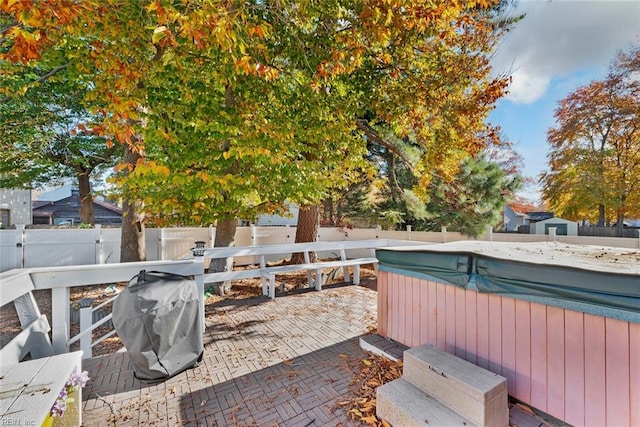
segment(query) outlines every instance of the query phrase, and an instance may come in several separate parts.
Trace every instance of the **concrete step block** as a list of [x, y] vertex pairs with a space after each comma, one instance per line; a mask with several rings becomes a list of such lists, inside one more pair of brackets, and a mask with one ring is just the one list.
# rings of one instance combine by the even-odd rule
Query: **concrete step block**
[[419, 427], [452, 426], [469, 427], [474, 425], [470, 421], [457, 414], [440, 402], [424, 393], [404, 378], [400, 378], [379, 387], [377, 391], [376, 415], [389, 423], [394, 427]]
[[507, 384], [505, 378], [430, 345], [422, 345], [405, 351], [404, 356], [403, 378], [411, 383], [425, 393], [433, 397], [454, 411], [479, 426], [496, 427], [503, 427], [508, 425], [508, 405]]

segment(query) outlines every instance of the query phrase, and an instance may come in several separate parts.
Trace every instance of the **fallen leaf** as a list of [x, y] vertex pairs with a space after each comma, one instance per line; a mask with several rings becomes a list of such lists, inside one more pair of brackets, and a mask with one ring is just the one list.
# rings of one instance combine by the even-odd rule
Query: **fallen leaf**
[[535, 412], [529, 407], [528, 406], [521, 403], [516, 403], [515, 406], [516, 406], [525, 412], [529, 413], [531, 415], [535, 415]]

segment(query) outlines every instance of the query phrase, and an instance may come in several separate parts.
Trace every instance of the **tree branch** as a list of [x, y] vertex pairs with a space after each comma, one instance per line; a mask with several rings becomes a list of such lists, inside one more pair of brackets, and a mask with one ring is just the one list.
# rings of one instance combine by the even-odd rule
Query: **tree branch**
[[[47, 73], [30, 83], [28, 84], [41, 83], [45, 81], [59, 72], [67, 68], [70, 64], [68, 63], [56, 67]], [[11, 98], [10, 96], [6, 96], [1, 100], [3, 104], [4, 103], [8, 102]]]
[[356, 122], [356, 126], [363, 131], [369, 140], [382, 146], [386, 148], [395, 155], [399, 157], [407, 166], [414, 173], [414, 168], [412, 163], [399, 149], [383, 139], [364, 119], [358, 119]]
[[[18, 22], [15, 21], [9, 24], [5, 27], [0, 28], [0, 34], [3, 35], [10, 30], [15, 27], [19, 25]], [[1, 40], [3, 41], [5, 40], [4, 36]]]

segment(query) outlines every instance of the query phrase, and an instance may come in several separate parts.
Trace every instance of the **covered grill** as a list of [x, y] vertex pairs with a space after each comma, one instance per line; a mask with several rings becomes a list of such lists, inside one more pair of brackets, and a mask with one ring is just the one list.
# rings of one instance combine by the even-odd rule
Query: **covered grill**
[[201, 359], [203, 352], [203, 315], [199, 299], [205, 296], [200, 295], [195, 281], [179, 275], [160, 272], [147, 272], [143, 270], [131, 279], [127, 286], [115, 300], [113, 304], [113, 323], [117, 332], [130, 355], [130, 363], [135, 377], [143, 381], [162, 381], [184, 370], [197, 365]]

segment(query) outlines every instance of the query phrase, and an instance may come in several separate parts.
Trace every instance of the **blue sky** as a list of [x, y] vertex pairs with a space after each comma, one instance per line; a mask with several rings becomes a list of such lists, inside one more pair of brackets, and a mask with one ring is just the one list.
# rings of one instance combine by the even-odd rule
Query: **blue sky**
[[[536, 178], [545, 169], [548, 146], [546, 142], [546, 132], [554, 123], [553, 114], [558, 102], [579, 87], [604, 77], [608, 66], [618, 50], [626, 50], [633, 44], [640, 44], [640, 0], [622, 1], [603, 0], [599, 1], [566, 0], [562, 1], [521, 1], [512, 14], [526, 13], [525, 19], [520, 22], [505, 36], [492, 61], [495, 71], [500, 74], [509, 73], [513, 79], [508, 96], [500, 100], [489, 118], [492, 124], [501, 126], [505, 137], [514, 143], [514, 149], [524, 157], [524, 175]], [[522, 191], [522, 195], [535, 201], [539, 200], [539, 188], [533, 186]]]

